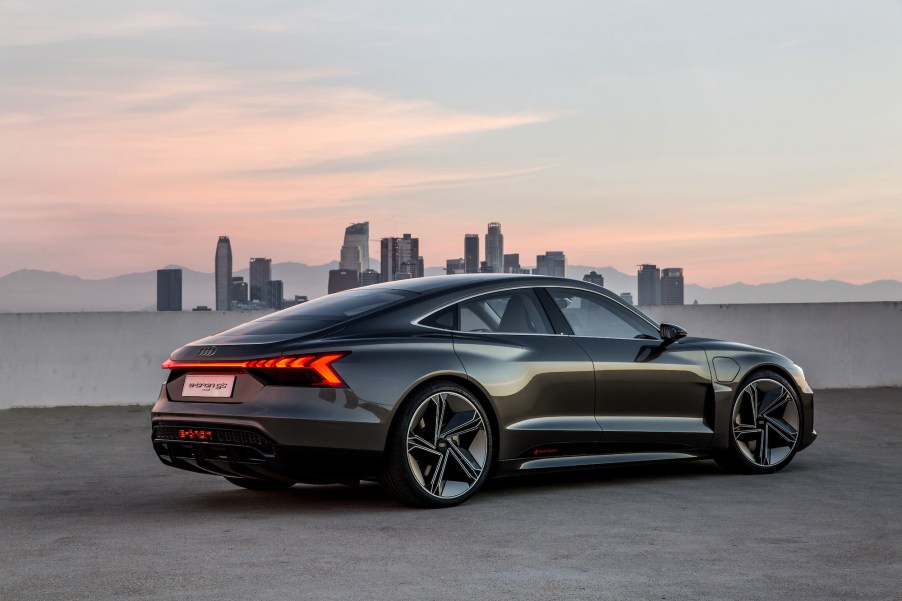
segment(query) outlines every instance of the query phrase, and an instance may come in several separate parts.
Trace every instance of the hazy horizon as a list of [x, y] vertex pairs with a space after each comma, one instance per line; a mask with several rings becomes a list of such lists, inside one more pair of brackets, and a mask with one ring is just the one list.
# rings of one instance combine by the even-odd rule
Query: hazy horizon
[[133, 2], [38, 3], [0, 0], [0, 17], [6, 25], [0, 50], [0, 275], [26, 268], [102, 278], [175, 264], [210, 272], [218, 235], [230, 235], [236, 271], [252, 256], [317, 265], [337, 259], [345, 225], [370, 220], [372, 238], [413, 233], [430, 267], [463, 255], [463, 234], [478, 233], [482, 249], [487, 222], [501, 221], [506, 252], [519, 252], [524, 265], [546, 250], [564, 250], [569, 264], [610, 266], [631, 275], [639, 263], [684, 267], [687, 281], [709, 287], [741, 281], [754, 284], [798, 278], [859, 283], [902, 278], [902, 77], [902, 5], [898, 2], [692, 2], [458, 3], [437, 8], [413, 2], [267, 2], [248, 5], [162, 0], [151, 7]]

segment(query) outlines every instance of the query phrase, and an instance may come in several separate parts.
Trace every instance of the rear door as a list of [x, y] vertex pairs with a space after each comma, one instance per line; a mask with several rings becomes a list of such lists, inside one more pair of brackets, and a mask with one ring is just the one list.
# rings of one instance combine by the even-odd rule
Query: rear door
[[595, 378], [592, 363], [585, 351], [570, 338], [555, 333], [545, 310], [532, 288], [519, 288], [481, 295], [456, 304], [454, 347], [469, 377], [485, 389], [494, 401], [502, 432], [500, 458], [505, 459], [571, 454], [585, 445], [598, 443], [601, 433], [594, 416]]
[[664, 346], [655, 327], [636, 313], [603, 295], [579, 289], [549, 287], [550, 310], [558, 310], [573, 334], [569, 337], [590, 355], [594, 367], [596, 386], [594, 409], [597, 422], [603, 431], [602, 439], [608, 443], [622, 443], [624, 448], [646, 447], [650, 450], [668, 447], [707, 445], [712, 434], [711, 423], [712, 396], [710, 371], [704, 351], [681, 348], [679, 342]]

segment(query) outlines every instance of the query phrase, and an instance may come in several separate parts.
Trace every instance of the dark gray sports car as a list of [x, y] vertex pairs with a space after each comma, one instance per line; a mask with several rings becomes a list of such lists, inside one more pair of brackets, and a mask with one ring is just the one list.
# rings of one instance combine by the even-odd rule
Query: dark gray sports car
[[458, 504], [472, 496], [490, 476], [675, 459], [712, 458], [730, 470], [754, 473], [776, 472], [813, 441], [813, 395], [800, 368], [780, 354], [735, 343], [689, 337], [680, 327], [657, 323], [601, 287], [569, 279], [510, 275], [459, 275], [396, 281], [334, 294], [272, 314], [177, 349], [163, 366], [170, 374], [152, 411], [152, 440], [158, 456], [167, 466], [222, 476], [238, 486], [256, 490], [286, 488], [295, 483], [356, 483], [363, 479], [379, 480], [390, 494], [413, 506], [443, 507]]

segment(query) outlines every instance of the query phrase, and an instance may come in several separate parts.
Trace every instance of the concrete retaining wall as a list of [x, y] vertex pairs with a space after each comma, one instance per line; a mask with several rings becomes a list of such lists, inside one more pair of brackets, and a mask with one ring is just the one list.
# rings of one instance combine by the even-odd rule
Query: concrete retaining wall
[[186, 343], [232, 327], [263, 314], [258, 312], [110, 312], [106, 313], [60, 313], [0, 314], [0, 408], [70, 405], [99, 405], [149, 403], [156, 399], [166, 374], [160, 367], [172, 350]]
[[804, 369], [809, 382], [815, 389], [902, 386], [902, 302], [872, 302], [867, 303], [767, 304], [699, 305], [642, 307], [655, 320], [679, 325], [695, 336], [732, 340], [772, 350], [787, 356]]
[[[165, 375], [160, 366], [174, 347], [228, 328], [260, 315], [247, 312], [85, 313], [0, 314], [0, 409], [22, 406], [90, 405], [148, 403], [155, 399]], [[677, 323], [694, 335], [734, 340], [784, 353], [804, 367], [809, 380], [814, 388], [902, 386], [902, 303], [839, 303], [835, 304], [715, 305], [643, 308], [656, 320]]]

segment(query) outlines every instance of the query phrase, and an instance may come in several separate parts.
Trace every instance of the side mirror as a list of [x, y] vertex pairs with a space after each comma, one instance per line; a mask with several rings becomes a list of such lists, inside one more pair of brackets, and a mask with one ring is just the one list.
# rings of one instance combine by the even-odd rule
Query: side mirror
[[664, 323], [660, 325], [660, 335], [665, 343], [671, 343], [688, 335], [687, 331], [676, 325]]

